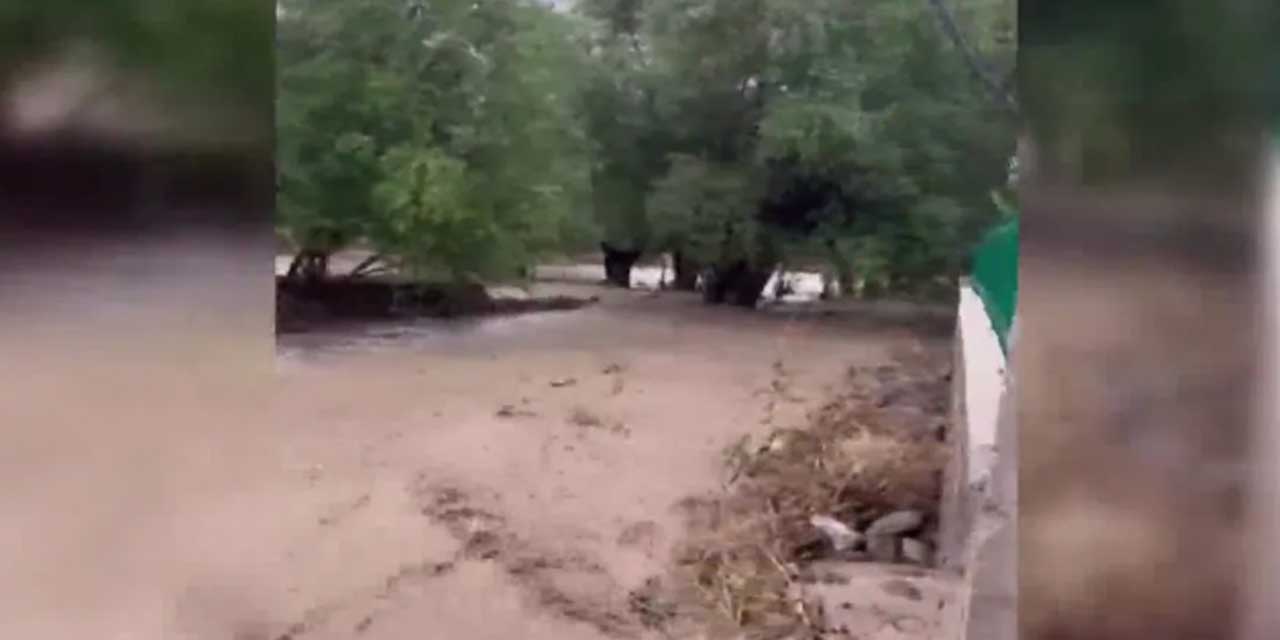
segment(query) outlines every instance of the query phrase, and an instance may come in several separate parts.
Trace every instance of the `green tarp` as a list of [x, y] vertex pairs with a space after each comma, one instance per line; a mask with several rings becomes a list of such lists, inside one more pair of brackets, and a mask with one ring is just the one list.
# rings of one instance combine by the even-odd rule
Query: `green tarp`
[[1002, 348], [1007, 351], [1008, 333], [1016, 311], [1018, 278], [1019, 225], [1016, 219], [991, 230], [974, 253], [972, 276], [973, 286], [983, 301]]

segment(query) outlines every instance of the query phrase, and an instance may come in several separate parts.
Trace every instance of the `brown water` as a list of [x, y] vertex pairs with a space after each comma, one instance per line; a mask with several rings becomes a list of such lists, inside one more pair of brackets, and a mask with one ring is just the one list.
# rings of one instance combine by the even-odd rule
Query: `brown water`
[[[775, 272], [765, 286], [764, 290], [769, 301], [787, 303], [802, 303], [817, 301], [823, 292], [822, 274], [811, 271], [789, 271], [784, 274]], [[535, 271], [537, 279], [544, 282], [553, 281], [583, 284], [595, 284], [605, 280], [605, 271], [601, 261], [591, 263], [553, 264], [538, 266]], [[631, 284], [633, 288], [653, 290], [672, 285], [675, 273], [671, 267], [639, 264], [631, 269]], [[342, 274], [349, 273], [371, 255], [367, 251], [351, 250], [337, 253], [330, 257], [329, 267], [332, 272]], [[291, 255], [277, 255], [273, 263], [276, 275], [286, 275], [292, 259]], [[779, 283], [783, 278], [788, 289], [781, 298], [775, 296]], [[497, 293], [501, 295], [521, 295], [512, 287], [502, 287]], [[670, 262], [669, 256], [662, 256], [663, 261]]]
[[[721, 451], [743, 435], [767, 430], [764, 392], [782, 361], [803, 400], [776, 410], [769, 421], [775, 426], [801, 426], [806, 410], [821, 402], [849, 365], [887, 361], [891, 350], [909, 347], [918, 339], [905, 330], [867, 329], [702, 306], [694, 296], [607, 292], [602, 305], [579, 311], [449, 323], [421, 322], [284, 338], [280, 346], [280, 418], [293, 432], [300, 486], [320, 513], [334, 513], [326, 523], [304, 524], [321, 543], [296, 546], [287, 572], [300, 584], [285, 608], [307, 623], [310, 638], [348, 638], [356, 627], [377, 638], [439, 637], [498, 638], [598, 638], [646, 635], [626, 609], [627, 592], [664, 570], [681, 525], [673, 505], [688, 496], [716, 489], [722, 480]], [[435, 513], [441, 500], [462, 506], [464, 518]], [[493, 532], [492, 549], [467, 552]], [[388, 586], [387, 577], [408, 575]]]
[[[723, 449], [746, 434], [803, 423], [805, 411], [821, 402], [849, 365], [888, 362], [892, 351], [917, 344], [921, 334], [886, 323], [873, 324], [706, 307], [693, 295], [632, 292], [558, 285], [546, 291], [603, 295], [602, 304], [576, 311], [450, 322], [430, 321], [360, 325], [279, 338], [274, 375], [233, 376], [258, 358], [255, 345], [239, 341], [219, 323], [236, 310], [212, 317], [173, 316], [163, 331], [130, 326], [127, 304], [113, 317], [111, 339], [34, 323], [36, 312], [6, 344], [40, 353], [42, 340], [59, 340], [73, 379], [25, 364], [7, 370], [13, 397], [75, 400], [49, 415], [7, 404], [5, 423], [37, 425], [10, 441], [5, 497], [8, 523], [0, 540], [7, 571], [0, 612], [5, 637], [154, 639], [399, 638], [559, 640], [648, 637], [627, 608], [628, 591], [664, 570], [682, 524], [673, 504], [721, 485]], [[780, 361], [802, 399], [766, 414], [766, 396]], [[149, 360], [117, 341], [147, 337]], [[190, 342], [196, 321], [209, 328], [207, 341]], [[164, 296], [210, 294], [187, 288], [162, 290]]]

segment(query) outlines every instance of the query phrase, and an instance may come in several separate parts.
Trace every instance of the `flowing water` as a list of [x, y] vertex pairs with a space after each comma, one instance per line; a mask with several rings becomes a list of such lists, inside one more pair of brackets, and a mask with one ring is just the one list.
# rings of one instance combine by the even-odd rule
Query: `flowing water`
[[[704, 306], [696, 294], [539, 283], [528, 293], [600, 296], [600, 303], [578, 310], [450, 321], [418, 320], [354, 324], [277, 338], [276, 349], [231, 332], [236, 318], [253, 318], [252, 336], [269, 336], [269, 282], [260, 300], [230, 301], [210, 313], [199, 304], [224, 295], [203, 262], [189, 260], [168, 288], [142, 281], [138, 296], [124, 297], [152, 260], [175, 264], [169, 255], [143, 256], [135, 242], [120, 249], [126, 261], [95, 266], [104, 283], [25, 311], [31, 321], [5, 324], [13, 367], [7, 388], [16, 397], [67, 401], [56, 414], [28, 414], [10, 404], [6, 423], [46, 425], [14, 434], [5, 486], [11, 525], [0, 537], [11, 577], [0, 608], [7, 636], [160, 639], [444, 638], [558, 640], [655, 637], [628, 607], [628, 592], [666, 570], [684, 524], [674, 505], [722, 486], [724, 450], [747, 435], [805, 423], [805, 415], [838, 387], [848, 366], [888, 363], [895, 350], [946, 343], [947, 333], [923, 333], [902, 323]], [[34, 365], [45, 339], [79, 355], [60, 365], [58, 376]], [[91, 335], [44, 321], [97, 313], [98, 331]], [[166, 309], [166, 326], [152, 329], [139, 322], [146, 309]], [[245, 365], [263, 362], [262, 376], [244, 377]], [[790, 390], [785, 403], [770, 395], [781, 384]]]
[[[784, 274], [776, 271], [765, 286], [765, 297], [775, 302], [788, 303], [804, 303], [817, 301], [823, 292], [822, 274], [810, 271], [789, 271]], [[537, 280], [585, 284], [599, 283], [605, 280], [605, 272], [602, 262], [544, 265], [537, 267], [535, 274]], [[636, 265], [631, 271], [631, 284], [633, 288], [655, 290], [673, 282], [674, 273], [671, 269], [653, 265]], [[330, 269], [336, 273], [348, 273], [370, 255], [366, 252], [350, 251], [337, 254], [330, 259]], [[292, 257], [280, 254], [275, 259], [275, 270], [277, 275], [286, 274]], [[515, 287], [500, 287], [499, 295], [522, 295]], [[776, 295], [780, 281], [785, 284], [783, 295]]]

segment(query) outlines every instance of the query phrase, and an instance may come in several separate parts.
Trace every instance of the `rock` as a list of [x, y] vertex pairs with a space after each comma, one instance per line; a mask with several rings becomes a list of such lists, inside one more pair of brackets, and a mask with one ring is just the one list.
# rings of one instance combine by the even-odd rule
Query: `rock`
[[890, 536], [909, 534], [920, 529], [924, 523], [924, 515], [918, 510], [903, 510], [891, 513], [880, 518], [871, 524], [866, 533], [867, 537]]
[[902, 554], [905, 561], [924, 566], [931, 566], [933, 563], [933, 549], [928, 543], [914, 538], [903, 538], [901, 542]]
[[866, 543], [869, 554], [874, 561], [886, 563], [896, 562], [898, 558], [898, 538], [891, 536], [876, 536], [872, 537], [868, 537]]
[[810, 523], [824, 535], [831, 543], [836, 552], [840, 552], [855, 548], [863, 542], [863, 536], [859, 533], [838, 520], [829, 516], [815, 515], [810, 518]]

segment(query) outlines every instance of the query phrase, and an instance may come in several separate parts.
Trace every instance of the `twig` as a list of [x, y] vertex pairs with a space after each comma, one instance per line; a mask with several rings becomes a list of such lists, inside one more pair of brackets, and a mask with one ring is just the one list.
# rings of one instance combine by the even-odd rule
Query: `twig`
[[728, 586], [727, 581], [722, 574], [723, 567], [717, 567], [717, 579], [720, 585], [720, 592], [719, 602], [723, 611], [730, 620], [738, 625], [738, 618]]
[[788, 586], [792, 586], [793, 582], [791, 577], [785, 567], [778, 558], [761, 544], [756, 544], [757, 548], [770, 562], [777, 569], [784, 579]]
[[[779, 572], [787, 584], [788, 589], [794, 588], [795, 584], [783, 563], [772, 553], [762, 545], [757, 545], [758, 550], [762, 553]], [[805, 626], [811, 629], [815, 627], [811, 617], [808, 613], [806, 605], [803, 598], [803, 592], [799, 597], [795, 599], [795, 605], [796, 611]], [[783, 601], [787, 601], [790, 599], [784, 596]]]

